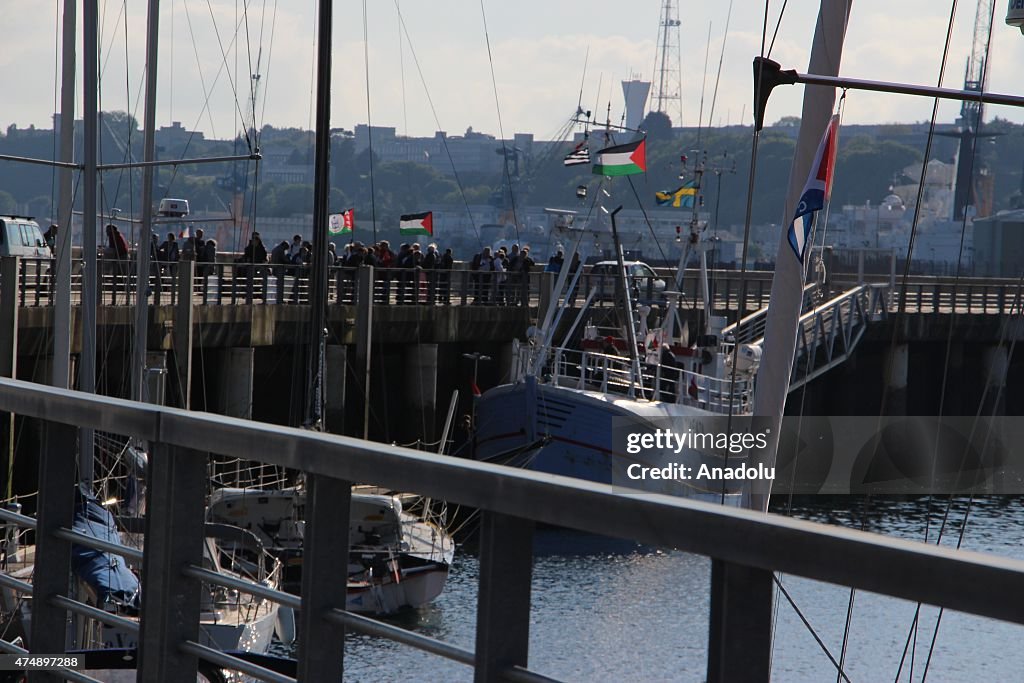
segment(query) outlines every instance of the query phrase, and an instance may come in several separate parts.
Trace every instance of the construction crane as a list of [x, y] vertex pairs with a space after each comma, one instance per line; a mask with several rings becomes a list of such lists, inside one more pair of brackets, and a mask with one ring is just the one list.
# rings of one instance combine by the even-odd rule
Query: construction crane
[[[972, 206], [979, 209], [979, 193], [975, 187], [974, 176], [991, 181], [984, 169], [975, 174], [977, 141], [981, 138], [994, 137], [995, 133], [981, 133], [980, 129], [983, 119], [983, 106], [981, 102], [964, 100], [957, 130], [939, 134], [959, 139], [953, 211], [953, 220], [963, 220]], [[991, 29], [996, 0], [979, 0], [976, 9], [972, 42], [965, 69], [964, 91], [984, 92], [987, 84]], [[977, 210], [978, 215], [986, 215], [988, 210]]]

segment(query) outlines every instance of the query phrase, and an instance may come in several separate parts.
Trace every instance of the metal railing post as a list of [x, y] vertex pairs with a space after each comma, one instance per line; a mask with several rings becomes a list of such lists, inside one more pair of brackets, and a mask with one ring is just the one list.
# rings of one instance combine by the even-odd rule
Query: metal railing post
[[338, 570], [349, 565], [349, 523], [351, 500], [351, 482], [322, 476], [309, 476], [307, 486], [306, 519], [303, 543], [303, 560], [301, 586], [302, 607], [299, 616], [298, 632], [302, 634], [299, 645], [298, 681], [341, 681], [343, 674], [345, 628], [341, 624], [324, 619], [324, 615], [333, 609], [344, 610], [346, 606], [347, 572]]
[[156, 683], [194, 683], [199, 662], [196, 656], [181, 650], [184, 641], [198, 641], [202, 586], [199, 581], [184, 574], [184, 567], [203, 564], [205, 493], [207, 485], [206, 454], [198, 451], [154, 443], [146, 499], [147, 510], [142, 583], [144, 587], [141, 614], [139, 679]]
[[500, 679], [503, 671], [514, 666], [526, 667], [528, 658], [530, 605], [533, 557], [533, 522], [484, 510], [481, 518], [480, 575], [475, 656], [475, 682], [484, 683]]
[[38, 653], [62, 653], [67, 651], [68, 623], [66, 609], [54, 605], [51, 600], [58, 596], [68, 597], [71, 583], [70, 569], [71, 543], [56, 536], [55, 532], [62, 527], [71, 528], [74, 515], [75, 497], [74, 492], [77, 479], [76, 458], [77, 427], [51, 422], [44, 422], [43, 445], [39, 460], [39, 498], [38, 502], [35, 563], [32, 584], [32, 613], [30, 643], [32, 651]]
[[714, 683], [769, 681], [771, 672], [771, 636], [773, 579], [771, 571], [759, 569], [712, 559], [707, 682]]

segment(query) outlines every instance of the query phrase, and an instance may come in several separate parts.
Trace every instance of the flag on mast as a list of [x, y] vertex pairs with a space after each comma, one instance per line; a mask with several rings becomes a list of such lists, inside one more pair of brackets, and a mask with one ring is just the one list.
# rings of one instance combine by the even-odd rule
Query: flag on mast
[[329, 233], [333, 235], [346, 234], [350, 234], [354, 232], [354, 208], [350, 208], [342, 212], [329, 215]]
[[675, 208], [693, 208], [697, 191], [695, 179], [686, 183], [673, 191], [657, 191], [655, 194], [656, 203], [661, 206], [671, 203], [671, 206]]
[[645, 138], [629, 143], [601, 149], [597, 154], [596, 163], [593, 169], [593, 174], [609, 176], [621, 176], [637, 174], [646, 172]]
[[565, 167], [590, 163], [590, 155], [587, 141], [585, 140], [577, 144], [573, 150], [565, 157], [563, 162]]
[[432, 212], [428, 211], [423, 213], [402, 215], [400, 217], [400, 234], [405, 235], [415, 235], [420, 234], [429, 235], [433, 235]]
[[803, 265], [807, 244], [810, 238], [816, 212], [823, 208], [830, 195], [837, 149], [839, 115], [833, 115], [828, 124], [813, 161], [808, 179], [803, 189], [794, 218], [788, 230], [788, 240], [799, 262]]

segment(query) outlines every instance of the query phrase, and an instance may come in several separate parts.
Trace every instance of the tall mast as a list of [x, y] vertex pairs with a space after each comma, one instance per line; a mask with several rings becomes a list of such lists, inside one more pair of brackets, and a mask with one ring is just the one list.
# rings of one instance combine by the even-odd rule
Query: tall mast
[[324, 362], [327, 282], [328, 205], [330, 188], [329, 171], [331, 55], [332, 39], [332, 0], [319, 0], [315, 146], [313, 228], [312, 238], [309, 337], [307, 355], [307, 394], [304, 415], [304, 424], [315, 427], [321, 424], [323, 411], [323, 366]]
[[[65, 167], [59, 170], [59, 195], [57, 217], [58, 229], [54, 245], [55, 256], [56, 292], [54, 311], [54, 346], [51, 385], [62, 388], [70, 388], [71, 320], [72, 212], [73, 170]], [[74, 128], [76, 49], [76, 0], [65, 0], [63, 10], [62, 55], [62, 77], [60, 115], [60, 160], [68, 164], [74, 160]]]
[[[797, 338], [797, 326], [801, 311], [805, 270], [787, 241], [787, 228], [793, 216], [822, 135], [833, 111], [836, 91], [833, 87], [806, 85], [804, 94], [801, 124], [792, 166], [769, 304], [762, 358], [759, 368], [754, 405], [754, 415], [769, 418], [768, 444], [765, 450], [774, 464], [783, 412], [788, 391]], [[847, 23], [853, 0], [822, 0], [817, 21], [808, 69], [811, 74], [838, 76]], [[767, 510], [768, 496], [763, 495], [752, 503]]]
[[[145, 398], [143, 389], [145, 370], [148, 332], [149, 306], [148, 296], [153, 208], [153, 194], [154, 166], [146, 165], [143, 169], [142, 204], [142, 221], [136, 257], [137, 267], [135, 323], [132, 363], [132, 384], [131, 398], [139, 402]], [[144, 162], [155, 161], [156, 92], [159, 27], [159, 0], [149, 0], [147, 29], [146, 98], [144, 117]]]
[[[83, 0], [83, 149], [84, 174], [83, 223], [83, 260], [84, 272], [82, 292], [82, 351], [79, 378], [79, 390], [89, 393], [96, 393], [96, 326], [97, 304], [97, 251], [96, 228], [97, 205], [98, 99], [98, 0]], [[79, 459], [79, 480], [91, 488], [93, 475], [93, 429], [81, 429]]]

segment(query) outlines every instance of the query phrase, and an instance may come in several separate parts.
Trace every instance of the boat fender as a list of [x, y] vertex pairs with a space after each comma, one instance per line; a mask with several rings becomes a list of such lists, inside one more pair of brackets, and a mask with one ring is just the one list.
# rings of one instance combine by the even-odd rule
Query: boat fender
[[296, 633], [296, 625], [294, 608], [279, 606], [275, 624], [275, 635], [283, 644], [288, 645], [294, 642]]

